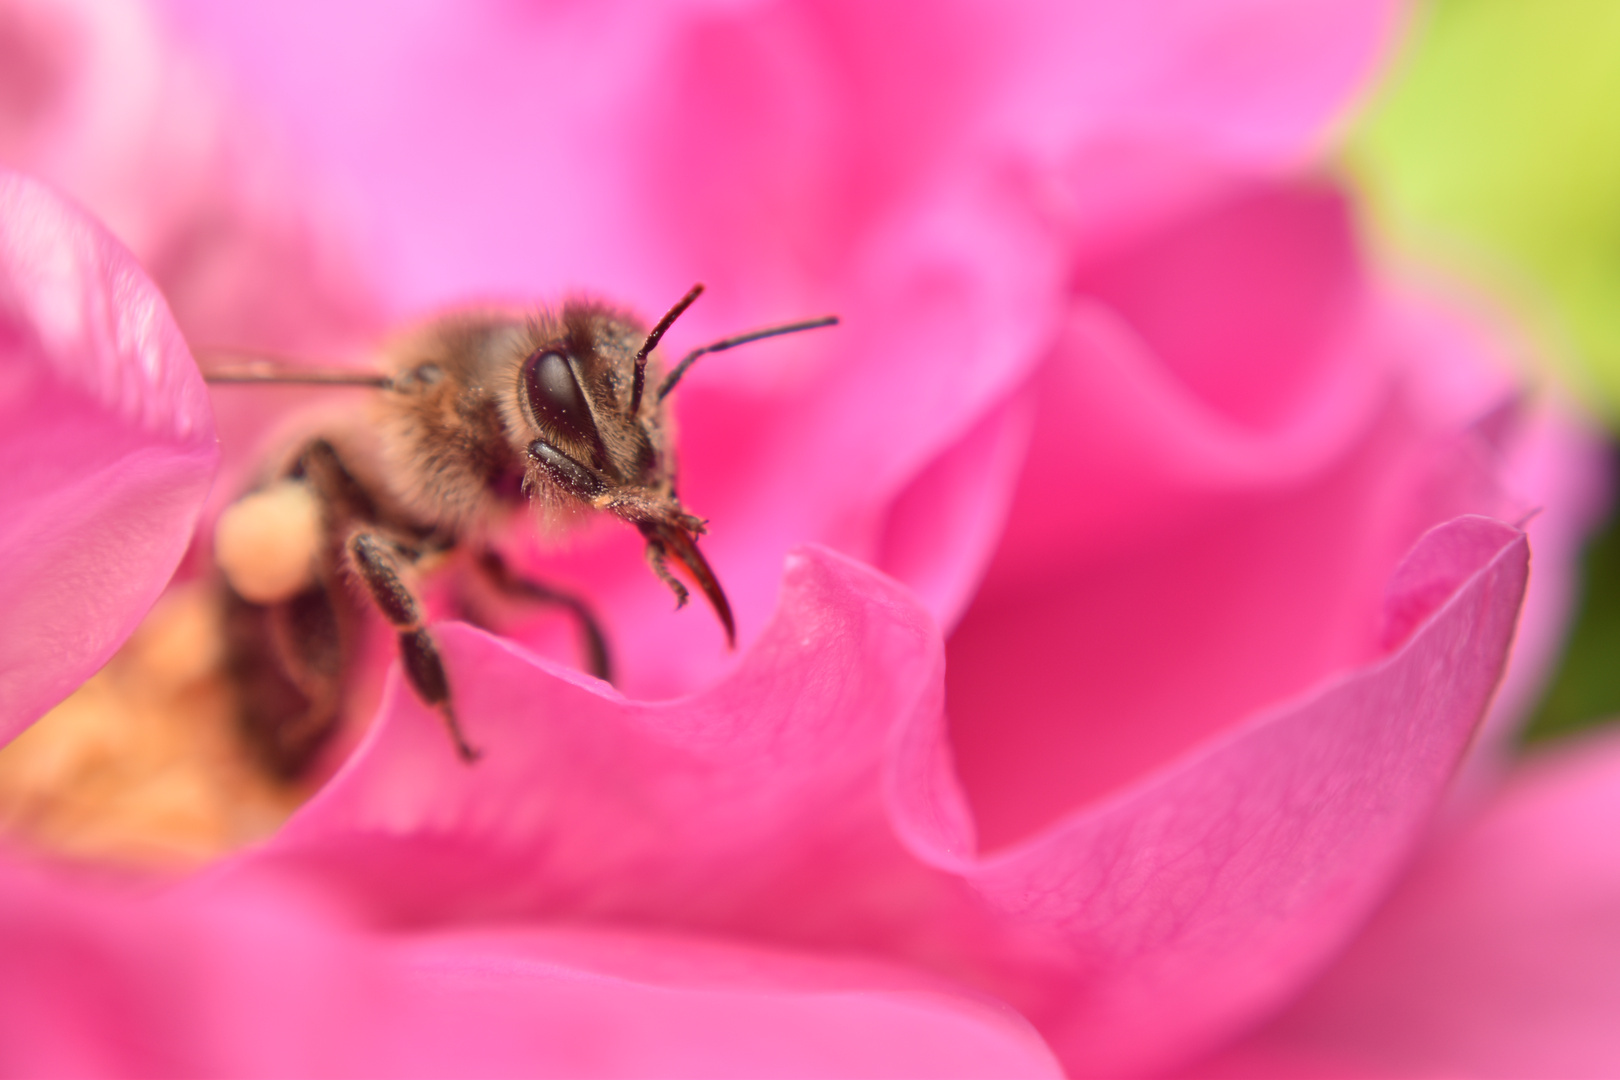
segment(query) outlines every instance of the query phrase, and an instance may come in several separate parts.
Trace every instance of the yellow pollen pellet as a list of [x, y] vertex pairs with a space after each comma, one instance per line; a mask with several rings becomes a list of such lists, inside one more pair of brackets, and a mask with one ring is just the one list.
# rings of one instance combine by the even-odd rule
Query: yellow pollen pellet
[[307, 485], [297, 480], [284, 480], [244, 497], [221, 513], [214, 534], [215, 559], [233, 589], [244, 598], [255, 603], [271, 603], [290, 598], [314, 582], [316, 558], [321, 544], [321, 519], [319, 503]]

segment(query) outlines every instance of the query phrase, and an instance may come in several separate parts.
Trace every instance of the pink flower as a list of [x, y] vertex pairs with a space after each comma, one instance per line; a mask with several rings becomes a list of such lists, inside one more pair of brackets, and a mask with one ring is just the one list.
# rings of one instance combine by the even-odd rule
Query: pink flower
[[[711, 293], [677, 328], [693, 344], [753, 324], [837, 310], [842, 328], [704, 362], [681, 388], [682, 497], [714, 523], [706, 548], [738, 610], [739, 653], [699, 614], [674, 615], [624, 533], [563, 554], [519, 551], [544, 576], [590, 592], [623, 658], [618, 691], [549, 656], [543, 632], [513, 642], [450, 621], [437, 624], [461, 713], [487, 758], [469, 769], [395, 674], [361, 746], [276, 835], [185, 880], [141, 889], [6, 859], [0, 1058], [14, 1072], [1030, 1073], [1164, 1071], [1221, 1047], [1298, 1000], [1274, 1031], [1310, 1065], [1355, 1065], [1373, 988], [1412, 960], [1399, 928], [1444, 918], [1454, 879], [1565, 833], [1567, 791], [1601, 791], [1605, 776], [1510, 799], [1433, 868], [1313, 997], [1299, 997], [1397, 884], [1507, 671], [1490, 735], [1508, 732], [1558, 631], [1565, 562], [1592, 508], [1593, 455], [1578, 431], [1533, 405], [1469, 323], [1370, 274], [1340, 194], [1299, 174], [1389, 32], [1382, 5], [1248, 2], [898, 9], [836, 4], [609, 6], [534, 12], [503, 8], [170, 9], [201, 55], [220, 56], [369, 218], [371, 254], [346, 263], [335, 195], [301, 203], [297, 170], [271, 171], [227, 111], [197, 104], [206, 79], [136, 11], [16, 8], [18, 55], [59, 57], [10, 155], [95, 207], [142, 257], [193, 340], [269, 348], [333, 348], [393, 319], [488, 293], [546, 297], [585, 283], [653, 312], [701, 278]], [[0, 641], [1, 724], [19, 731], [109, 656], [182, 558], [213, 466], [207, 398], [157, 290], [115, 240], [42, 187], [14, 177], [0, 191], [0, 273], [8, 349], [0, 596], [29, 616]], [[95, 116], [132, 96], [100, 83], [96, 57], [129, 53], [148, 78], [128, 109], [192, 157], [143, 149], [103, 160]], [[219, 394], [225, 458], [215, 501], [229, 498], [266, 411]], [[1570, 872], [1506, 914], [1530, 920], [1592, 885]], [[1537, 505], [1534, 582], [1510, 666]], [[1360, 1059], [1399, 1070], [1414, 1039]], [[216, 262], [181, 243], [202, 216]], [[1237, 1063], [1287, 1058], [1265, 1035]], [[1482, 786], [1496, 763], [1489, 737], [1475, 758]], [[1577, 1063], [1614, 1060], [1595, 1037]], [[329, 268], [363, 266], [376, 291]], [[1471, 928], [1502, 923], [1485, 899]]]

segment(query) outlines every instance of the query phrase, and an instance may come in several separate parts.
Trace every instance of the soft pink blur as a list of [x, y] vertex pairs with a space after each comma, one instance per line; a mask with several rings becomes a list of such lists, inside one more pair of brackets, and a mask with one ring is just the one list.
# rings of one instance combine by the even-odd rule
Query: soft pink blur
[[[1396, 886], [1508, 670], [1493, 730], [1508, 735], [1558, 639], [1571, 552], [1594, 511], [1600, 473], [1591, 441], [1550, 405], [1524, 397], [1510, 365], [1469, 318], [1371, 274], [1342, 194], [1300, 173], [1377, 59], [1392, 19], [1384, 4], [1237, 1], [900, 8], [824, 3], [454, 7], [173, 4], [158, 21], [125, 4], [9, 8], [3, 47], [53, 73], [5, 156], [84, 200], [143, 260], [193, 342], [340, 351], [381, 324], [487, 295], [544, 298], [585, 286], [655, 314], [697, 279], [711, 291], [671, 334], [676, 351], [737, 329], [834, 310], [842, 327], [706, 359], [679, 391], [683, 498], [713, 523], [704, 547], [737, 607], [742, 649], [730, 656], [701, 610], [674, 615], [626, 529], [600, 528], [560, 553], [512, 536], [514, 558], [593, 597], [623, 661], [617, 690], [578, 673], [556, 625], [517, 626], [507, 638], [439, 623], [461, 715], [487, 759], [468, 770], [395, 674], [361, 746], [276, 836], [150, 898], [6, 862], [8, 956], [0, 1063], [10, 1071], [1025, 1074], [1114, 1073], [1171, 1069], [1231, 1040], [1294, 1000]], [[175, 493], [117, 612], [60, 577], [0, 578], [0, 589], [35, 588], [79, 643], [66, 664], [6, 670], [41, 706], [0, 717], [20, 727], [101, 661], [173, 569], [204, 495], [197, 483]], [[8, 291], [38, 281], [18, 224], [45, 213], [88, 246], [65, 280], [121, 315], [151, 284], [110, 287], [94, 268], [129, 256], [44, 191], [15, 181], [1, 191]], [[13, 546], [47, 568], [123, 536], [116, 509], [141, 474], [114, 472], [72, 502], [89, 516], [55, 541], [30, 528]], [[214, 506], [231, 496], [282, 405], [219, 390], [225, 457]], [[41, 331], [57, 308], [16, 304], [29, 379], [67, 379], [77, 355]], [[57, 415], [28, 384], [13, 397], [0, 455], [36, 455]], [[208, 231], [241, 277], [154, 255], [198, 225], [179, 190], [206, 196]], [[143, 101], [144, 136], [109, 157], [104, 112]], [[23, 516], [51, 513], [50, 492], [0, 489]], [[137, 96], [96, 65], [107, 55], [147, 79]], [[159, 410], [171, 383], [149, 378], [130, 393]], [[69, 320], [112, 371], [129, 361]], [[160, 424], [131, 447], [174, 443]]]

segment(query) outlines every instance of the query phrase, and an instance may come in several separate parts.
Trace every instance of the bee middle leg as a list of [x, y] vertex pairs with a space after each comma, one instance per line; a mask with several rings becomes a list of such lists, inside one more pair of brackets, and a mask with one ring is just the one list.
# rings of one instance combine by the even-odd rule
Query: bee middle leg
[[606, 682], [612, 682], [611, 658], [605, 634], [590, 607], [579, 597], [513, 573], [499, 553], [487, 549], [479, 556], [478, 566], [490, 582], [503, 593], [519, 599], [558, 606], [568, 611], [578, 623], [583, 639], [591, 673]]
[[481, 754], [466, 739], [453, 709], [448, 679], [438, 650], [430, 634], [422, 625], [420, 606], [401, 576], [395, 546], [379, 534], [362, 531], [351, 535], [347, 545], [349, 556], [377, 606], [397, 632], [400, 655], [411, 683], [422, 700], [440, 712], [461, 757], [468, 762], [476, 761]]

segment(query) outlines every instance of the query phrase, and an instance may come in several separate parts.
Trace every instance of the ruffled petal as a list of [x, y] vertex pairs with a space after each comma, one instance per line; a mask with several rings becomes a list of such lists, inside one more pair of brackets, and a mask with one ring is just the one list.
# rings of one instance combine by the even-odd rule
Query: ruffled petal
[[366, 922], [407, 926], [499, 917], [606, 918], [888, 954], [980, 985], [1030, 1016], [1071, 1068], [1109, 1071], [1169, 1065], [1269, 1008], [1341, 942], [1380, 894], [1430, 812], [1485, 707], [1504, 661], [1526, 575], [1523, 534], [1485, 519], [1463, 518], [1429, 535], [1391, 586], [1390, 616], [1406, 628], [1390, 656], [1264, 714], [1105, 803], [1073, 813], [1016, 848], [986, 857], [975, 853], [971, 815], [951, 775], [942, 711], [942, 649], [933, 623], [904, 589], [834, 554], [805, 550], [791, 560], [778, 613], [731, 677], [695, 697], [654, 705], [626, 701], [597, 682], [529, 660], [511, 646], [455, 624], [440, 629], [465, 725], [487, 756], [473, 768], [458, 762], [438, 721], [394, 680], [379, 723], [348, 764], [267, 846], [220, 870], [223, 882], [291, 877], [337, 893]]
[[[1166, 1067], [1277, 1005], [1350, 934], [1392, 881], [1432, 812], [1490, 700], [1505, 663], [1528, 570], [1523, 533], [1477, 516], [1455, 520], [1426, 535], [1390, 581], [1386, 615], [1394, 637], [1411, 628], [1387, 658], [1332, 679], [1300, 697], [1273, 707], [1100, 802], [1075, 811], [1013, 847], [970, 864], [961, 858], [965, 838], [940, 827], [949, 818], [937, 779], [917, 788], [912, 850], [935, 865], [968, 873], [978, 893], [999, 911], [1001, 926], [1019, 931], [1017, 957], [1042, 998], [1010, 997], [1041, 1029], [1074, 1072], [1107, 1074]], [[918, 742], [913, 777], [942, 753]]]
[[8, 975], [0, 984], [0, 1068], [13, 1075], [323, 1076], [960, 1076], [1059, 1077], [1062, 1072], [1030, 1025], [1007, 1007], [944, 982], [872, 963], [807, 956], [670, 935], [516, 927], [400, 936], [355, 931], [294, 895], [251, 892], [151, 899], [72, 885], [0, 865], [0, 941]]
[[[941, 648], [932, 621], [903, 588], [845, 557], [812, 547], [789, 559], [780, 608], [731, 676], [695, 696], [657, 704], [629, 700], [595, 679], [533, 659], [508, 642], [453, 622], [436, 628], [463, 726], [484, 757], [471, 768], [452, 754], [442, 722], [393, 676], [376, 724], [342, 769], [265, 846], [221, 867], [227, 877], [298, 871], [350, 897], [372, 917], [392, 922], [439, 921], [483, 913], [540, 914], [572, 909], [621, 910], [655, 921], [681, 910], [686, 920], [726, 929], [745, 910], [753, 920], [802, 915], [810, 891], [830, 906], [819, 916], [831, 934], [859, 896], [839, 896], [876, 859], [892, 866], [904, 860], [885, 828], [879, 768], [886, 731], [926, 693], [937, 699]], [[830, 863], [807, 865], [808, 851], [821, 852]]]
[[[1428, 528], [1465, 512], [1515, 519], [1523, 512], [1499, 488], [1500, 463], [1473, 418], [1488, 419], [1510, 393], [1511, 382], [1453, 340], [1438, 350], [1426, 310], [1376, 291], [1365, 278], [1343, 203], [1332, 191], [1266, 185], [1190, 216], [1151, 241], [1079, 269], [1065, 332], [1031, 388], [1037, 404], [1031, 446], [1001, 541], [973, 605], [949, 640], [948, 698], [956, 760], [986, 847], [1000, 848], [1146, 774], [1253, 713], [1377, 656], [1384, 585], [1399, 560]], [[1449, 369], [1442, 413], [1413, 373], [1430, 362]]]
[[1620, 1071], [1620, 1039], [1613, 1021], [1620, 1007], [1620, 847], [1613, 824], [1620, 813], [1620, 744], [1610, 735], [1566, 747], [1522, 767], [1477, 821], [1432, 843], [1422, 861], [1328, 974], [1272, 1024], [1197, 1069], [1197, 1075], [1518, 1076], [1612, 1076]]
[[0, 643], [0, 738], [9, 740], [93, 673], [134, 628], [164, 586], [186, 548], [219, 456], [206, 391], [161, 295], [131, 257], [107, 232], [38, 183], [13, 174], [0, 174], [0, 346], [6, 354], [0, 388], [0, 600], [8, 628]]

